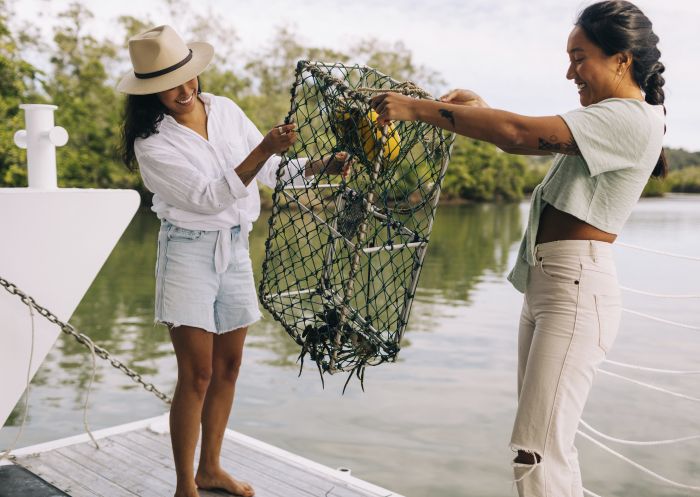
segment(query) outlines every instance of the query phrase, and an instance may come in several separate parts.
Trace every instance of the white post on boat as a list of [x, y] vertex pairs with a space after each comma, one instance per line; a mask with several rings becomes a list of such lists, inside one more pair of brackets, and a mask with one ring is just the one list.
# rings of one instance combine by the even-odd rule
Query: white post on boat
[[57, 176], [55, 147], [65, 145], [68, 140], [68, 132], [62, 127], [54, 125], [54, 112], [58, 107], [54, 105], [42, 104], [23, 104], [19, 107], [25, 111], [26, 130], [17, 131], [14, 136], [14, 141], [17, 146], [27, 150], [28, 176], [28, 188], [43, 190], [57, 189]]

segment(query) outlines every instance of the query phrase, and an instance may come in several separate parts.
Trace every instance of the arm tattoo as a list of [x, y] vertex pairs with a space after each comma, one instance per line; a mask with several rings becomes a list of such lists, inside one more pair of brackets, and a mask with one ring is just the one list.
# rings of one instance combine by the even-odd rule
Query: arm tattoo
[[449, 120], [452, 125], [453, 130], [456, 126], [453, 112], [446, 109], [439, 109], [440, 116], [442, 117], [448, 120]]
[[538, 150], [548, 151], [568, 155], [581, 155], [579, 148], [573, 137], [572, 137], [570, 141], [565, 143], [560, 142], [556, 136], [552, 135], [549, 140], [540, 137], [538, 140]]

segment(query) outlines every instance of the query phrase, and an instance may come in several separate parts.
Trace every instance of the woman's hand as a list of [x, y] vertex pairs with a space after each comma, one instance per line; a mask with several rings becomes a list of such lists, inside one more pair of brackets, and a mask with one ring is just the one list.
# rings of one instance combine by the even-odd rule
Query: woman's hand
[[259, 146], [263, 152], [270, 155], [283, 153], [296, 141], [297, 137], [295, 129], [297, 124], [291, 123], [274, 127], [265, 135]]
[[378, 115], [377, 122], [380, 125], [386, 125], [391, 121], [415, 121], [417, 117], [416, 107], [418, 100], [398, 93], [387, 92], [376, 96], [371, 99], [370, 104], [376, 111]]
[[309, 163], [306, 170], [306, 176], [311, 176], [322, 172], [323, 173], [331, 175], [342, 175], [344, 178], [348, 176], [350, 168], [355, 161], [354, 159], [350, 160], [350, 156], [348, 152], [343, 151], [330, 155], [330, 154]]
[[440, 97], [440, 101], [457, 105], [462, 105], [471, 107], [490, 108], [488, 104], [477, 94], [471, 90], [461, 89], [455, 89]]

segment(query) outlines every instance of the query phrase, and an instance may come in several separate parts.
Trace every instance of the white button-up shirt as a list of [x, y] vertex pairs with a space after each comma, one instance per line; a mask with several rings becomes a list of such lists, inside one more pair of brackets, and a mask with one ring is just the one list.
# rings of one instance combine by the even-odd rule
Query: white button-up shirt
[[[180, 124], [171, 116], [166, 114], [158, 127], [158, 132], [144, 139], [136, 138], [134, 148], [144, 186], [154, 194], [152, 210], [160, 217], [183, 229], [219, 230], [215, 258], [216, 272], [223, 272], [228, 265], [230, 246], [229, 229], [240, 224], [245, 234], [252, 229], [252, 223], [260, 216], [260, 198], [256, 179], [274, 189], [278, 167], [282, 158], [273, 155], [246, 188], [234, 170], [263, 139], [263, 135], [237, 105], [229, 98], [203, 93], [198, 96], [204, 104], [207, 114], [208, 141], [194, 131]], [[281, 176], [284, 181], [300, 185], [305, 183], [304, 171], [306, 160], [291, 160]]]

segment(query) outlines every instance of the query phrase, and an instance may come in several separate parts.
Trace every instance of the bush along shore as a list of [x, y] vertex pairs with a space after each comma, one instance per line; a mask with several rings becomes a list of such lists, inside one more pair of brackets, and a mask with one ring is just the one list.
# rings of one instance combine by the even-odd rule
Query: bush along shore
[[[70, 145], [57, 150], [59, 186], [91, 188], [133, 188], [140, 192], [145, 205], [150, 203], [150, 195], [144, 187], [138, 173], [131, 172], [120, 162], [118, 150], [123, 97], [113, 89], [127, 62], [127, 39], [155, 24], [151, 19], [122, 16], [114, 22], [113, 39], [93, 37], [82, 29], [91, 22], [92, 13], [79, 2], [72, 3], [61, 15], [50, 40], [35, 25], [19, 23], [12, 10], [13, 2], [0, 0], [0, 123], [0, 186], [26, 186], [26, 152], [13, 145], [13, 134], [24, 127], [24, 114], [19, 108], [20, 103], [51, 103], [60, 106], [55, 121], [70, 132]], [[280, 29], [275, 38], [254, 54], [239, 50], [235, 27], [221, 24], [222, 20], [193, 16], [187, 18], [188, 26], [175, 22], [186, 39], [203, 39], [220, 48], [213, 63], [200, 77], [204, 91], [230, 97], [237, 102], [262, 131], [282, 121], [289, 109], [289, 92], [297, 60], [304, 59], [367, 64], [399, 80], [411, 80], [438, 96], [447, 86], [441, 75], [415, 63], [411, 52], [400, 42], [390, 45], [366, 39], [343, 52], [301, 44], [297, 33], [289, 29]], [[510, 155], [489, 144], [457, 136], [443, 186], [440, 203], [520, 201], [541, 181], [549, 167], [552, 158]], [[665, 181], [650, 180], [644, 194], [650, 196], [673, 192], [700, 193], [700, 152], [690, 152], [680, 149], [666, 149], [672, 172]], [[30, 64], [28, 54], [42, 54], [47, 66], [40, 68]], [[271, 191], [263, 189], [263, 205], [271, 205]], [[173, 3], [162, 0], [165, 13]]]

